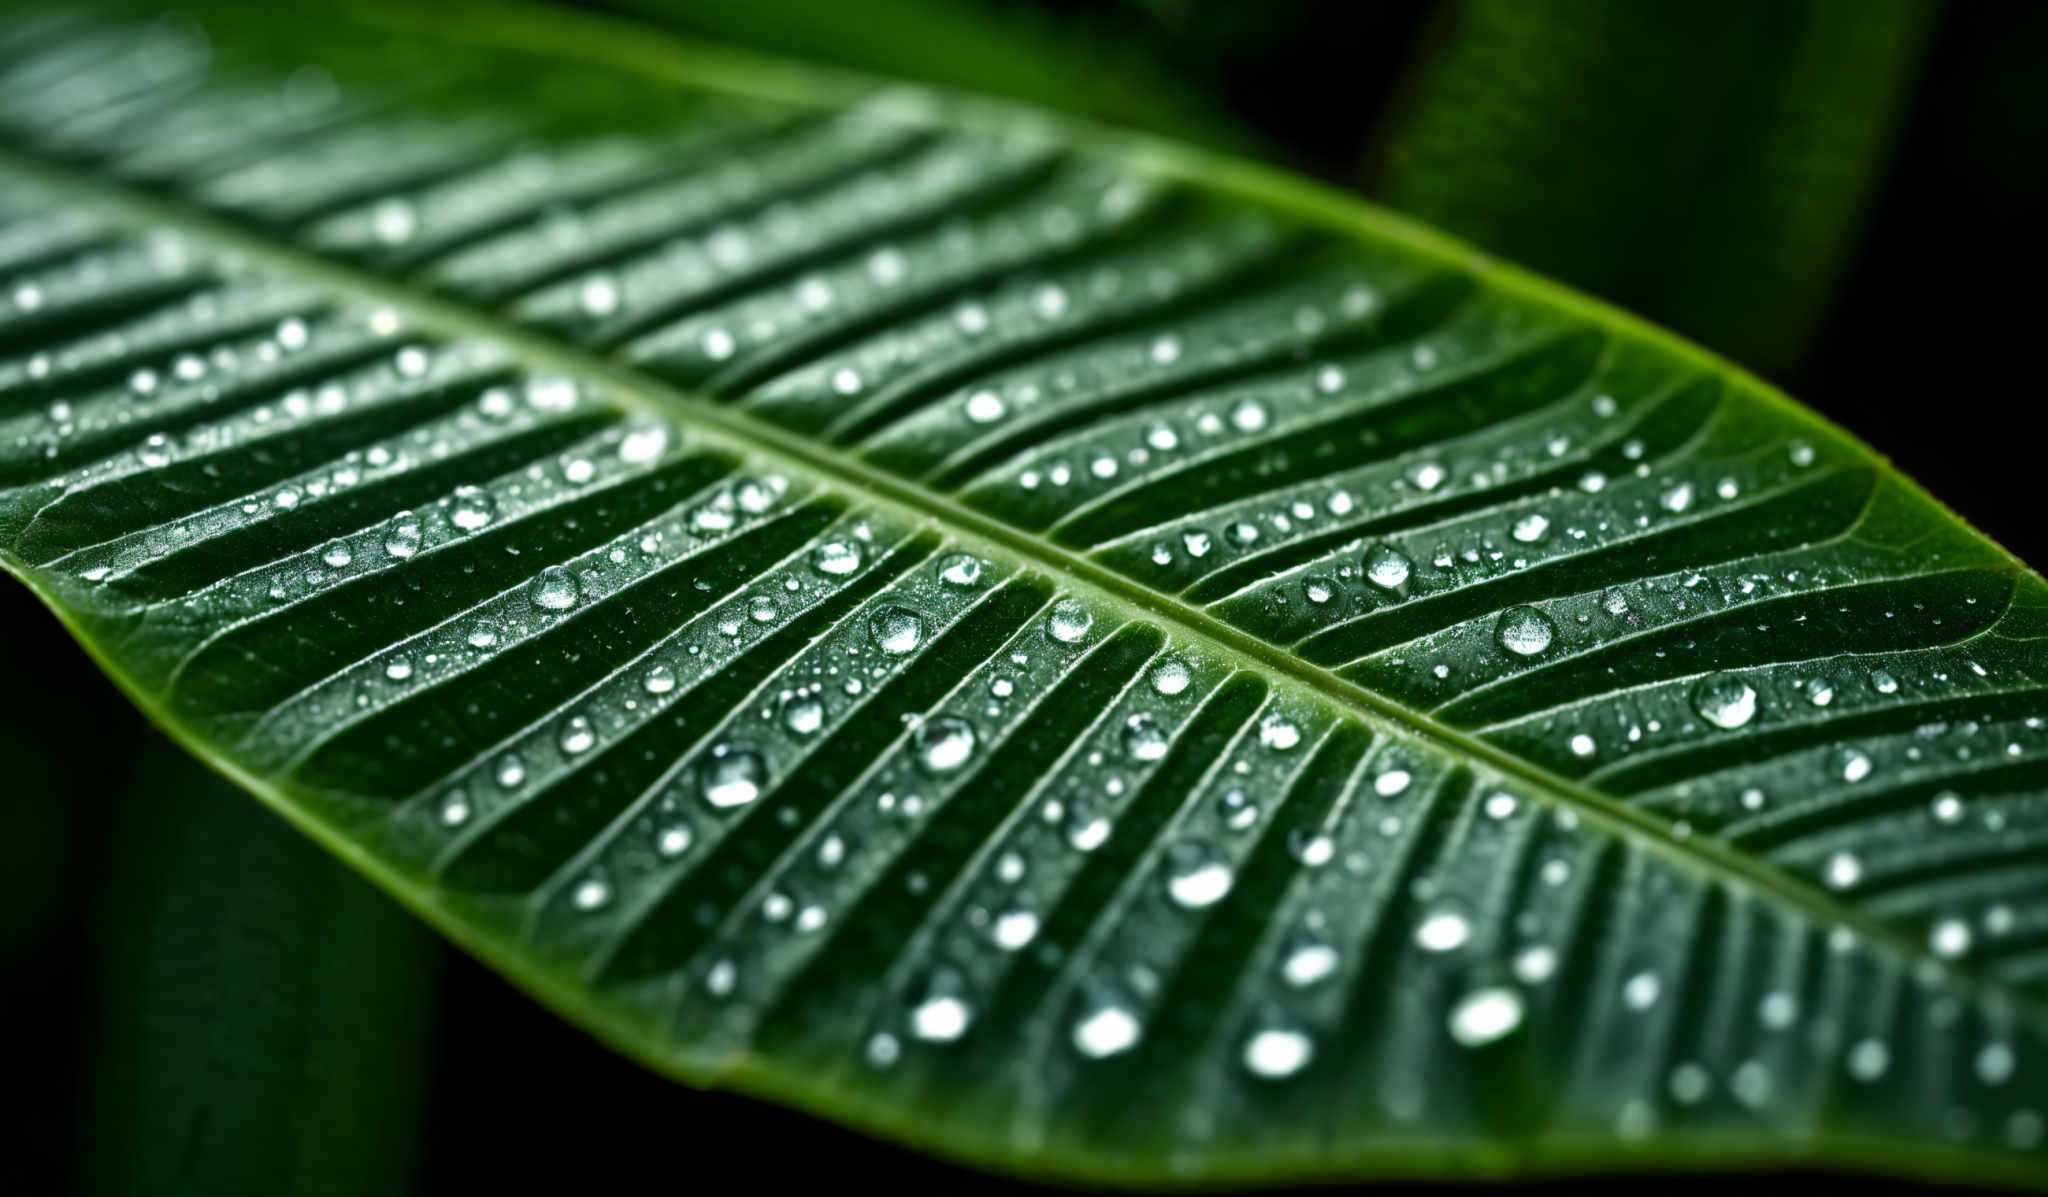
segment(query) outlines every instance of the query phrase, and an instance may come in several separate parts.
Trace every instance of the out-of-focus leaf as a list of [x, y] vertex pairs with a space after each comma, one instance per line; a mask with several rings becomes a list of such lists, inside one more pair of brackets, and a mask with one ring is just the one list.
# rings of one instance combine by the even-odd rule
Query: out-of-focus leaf
[[1934, 10], [1919, 0], [1465, 0], [1448, 6], [1432, 47], [1415, 62], [1407, 95], [1388, 122], [1373, 191], [1381, 200], [1495, 251], [1624, 304], [1757, 368], [1780, 371], [1796, 362], [1826, 306], [1852, 247], [1924, 49]]

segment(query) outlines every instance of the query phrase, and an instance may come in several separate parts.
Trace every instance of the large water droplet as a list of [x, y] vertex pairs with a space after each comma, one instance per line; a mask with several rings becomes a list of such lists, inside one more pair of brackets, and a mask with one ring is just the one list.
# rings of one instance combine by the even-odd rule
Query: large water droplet
[[1757, 693], [1741, 675], [1729, 673], [1715, 673], [1701, 679], [1692, 687], [1691, 698], [1695, 710], [1711, 724], [1724, 729], [1737, 729], [1749, 723], [1757, 711]]
[[417, 517], [410, 512], [402, 512], [393, 517], [386, 529], [383, 546], [389, 556], [400, 559], [410, 558], [416, 554], [420, 547], [422, 538], [421, 527]]
[[766, 769], [762, 757], [756, 752], [743, 746], [731, 744], [717, 744], [698, 765], [698, 777], [701, 796], [713, 807], [723, 809], [737, 807], [754, 801], [760, 794], [766, 778]]
[[1165, 855], [1165, 874], [1168, 893], [1174, 902], [1183, 907], [1197, 909], [1211, 905], [1226, 895], [1232, 886], [1234, 878], [1228, 859], [1215, 845], [1205, 840], [1180, 840], [1168, 846]]
[[1151, 685], [1156, 692], [1165, 696], [1177, 695], [1185, 690], [1191, 681], [1191, 673], [1185, 662], [1176, 657], [1167, 657], [1155, 664], [1149, 674]]
[[928, 773], [940, 774], [955, 771], [964, 765], [971, 757], [976, 744], [976, 733], [970, 724], [958, 718], [941, 718], [922, 723], [912, 735], [913, 748], [919, 763]]
[[858, 569], [862, 562], [862, 554], [857, 546], [849, 542], [834, 540], [819, 546], [811, 554], [812, 567], [821, 573], [836, 577], [848, 575]]
[[942, 967], [935, 971], [924, 987], [924, 995], [910, 1013], [910, 1027], [913, 1035], [926, 1042], [947, 1043], [959, 1039], [971, 1025], [974, 1011], [968, 999], [965, 979], [954, 968]]
[[1093, 614], [1077, 600], [1070, 598], [1060, 600], [1053, 605], [1046, 624], [1048, 634], [1054, 639], [1063, 643], [1071, 644], [1081, 642], [1093, 624]]
[[1495, 986], [1474, 990], [1460, 997], [1451, 1007], [1447, 1023], [1452, 1038], [1461, 1045], [1469, 1047], [1483, 1046], [1499, 1041], [1520, 1027], [1524, 1013], [1524, 1001], [1519, 992], [1511, 988]]
[[1268, 1079], [1281, 1079], [1297, 1073], [1312, 1060], [1314, 1052], [1312, 1040], [1301, 1031], [1288, 1028], [1269, 1028], [1254, 1033], [1246, 1042], [1243, 1055], [1244, 1066], [1256, 1076]]
[[455, 526], [465, 532], [478, 530], [492, 521], [496, 510], [495, 500], [490, 493], [476, 486], [463, 486], [454, 491], [454, 499], [449, 518]]
[[963, 588], [972, 587], [978, 583], [983, 573], [983, 563], [976, 557], [965, 553], [949, 556], [941, 563], [940, 577], [947, 585]]
[[543, 569], [529, 584], [528, 593], [530, 601], [536, 606], [550, 611], [561, 611], [573, 607], [579, 599], [578, 590], [575, 580], [567, 570], [560, 566], [550, 566]]
[[1471, 937], [1471, 924], [1461, 912], [1440, 909], [1427, 915], [1416, 927], [1415, 942], [1425, 950], [1433, 952], [1446, 952], [1462, 947]]
[[870, 617], [868, 624], [869, 639], [881, 651], [890, 655], [903, 655], [915, 650], [922, 641], [925, 629], [923, 619], [917, 612], [901, 605], [886, 605], [877, 609]]
[[780, 703], [780, 712], [782, 725], [794, 734], [808, 736], [818, 731], [823, 726], [825, 711], [821, 699], [814, 694], [800, 691], [785, 694]]
[[1388, 591], [1399, 592], [1407, 585], [1412, 572], [1412, 563], [1408, 557], [1393, 547], [1385, 544], [1378, 544], [1368, 550], [1363, 560], [1363, 566], [1367, 579], [1374, 585]]
[[1130, 716], [1126, 721], [1122, 736], [1124, 749], [1127, 755], [1138, 761], [1155, 761], [1165, 756], [1168, 748], [1168, 738], [1158, 722], [1152, 715], [1143, 713]]
[[1076, 1021], [1072, 1037], [1073, 1045], [1083, 1055], [1092, 1059], [1100, 1059], [1127, 1051], [1137, 1043], [1143, 1029], [1132, 1011], [1119, 1004], [1111, 1003], [1100, 1006]]
[[1519, 656], [1533, 656], [1547, 650], [1555, 637], [1555, 627], [1548, 616], [1535, 608], [1527, 606], [1517, 606], [1506, 609], [1499, 618], [1496, 629], [1496, 639], [1502, 648]]

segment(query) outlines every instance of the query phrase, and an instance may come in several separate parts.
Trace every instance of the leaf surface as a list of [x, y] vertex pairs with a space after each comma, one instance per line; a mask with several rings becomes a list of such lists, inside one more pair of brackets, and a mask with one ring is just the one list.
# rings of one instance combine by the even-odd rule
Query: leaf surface
[[542, 1000], [657, 1069], [775, 1096], [940, 1151], [1032, 1172], [1127, 1180], [1372, 1176], [1803, 1161], [2040, 1180], [2048, 964], [2042, 582], [1842, 434], [1699, 351], [1372, 209], [1254, 169], [964, 98], [882, 88], [658, 41], [581, 16], [487, 9], [433, 17], [374, 9], [298, 22], [10, 16], [0, 50], [0, 540], [5, 557], [142, 705], [193, 748]]

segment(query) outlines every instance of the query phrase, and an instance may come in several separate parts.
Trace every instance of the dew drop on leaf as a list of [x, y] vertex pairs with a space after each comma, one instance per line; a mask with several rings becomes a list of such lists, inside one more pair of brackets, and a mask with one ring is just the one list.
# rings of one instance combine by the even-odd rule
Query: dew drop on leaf
[[727, 743], [714, 746], [700, 763], [697, 770], [700, 796], [711, 806], [722, 810], [749, 804], [759, 796], [766, 779], [766, 769], [762, 757], [752, 749]]
[[1532, 656], [1542, 653], [1550, 646], [1555, 636], [1555, 626], [1544, 613], [1530, 606], [1510, 607], [1500, 615], [1496, 628], [1496, 640], [1502, 648], [1518, 656]]

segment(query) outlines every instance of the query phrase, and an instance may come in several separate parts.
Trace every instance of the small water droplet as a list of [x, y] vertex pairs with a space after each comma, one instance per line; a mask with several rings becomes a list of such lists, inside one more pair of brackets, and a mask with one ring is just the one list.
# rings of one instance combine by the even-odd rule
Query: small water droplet
[[565, 754], [576, 755], [588, 750], [595, 744], [595, 730], [590, 720], [584, 715], [574, 715], [564, 722], [561, 728], [558, 742], [561, 749]]
[[1367, 551], [1363, 560], [1364, 571], [1369, 582], [1386, 591], [1401, 592], [1412, 575], [1412, 562], [1406, 555], [1389, 545], [1377, 544]]
[[742, 746], [731, 744], [718, 744], [713, 747], [697, 768], [701, 796], [713, 807], [722, 809], [740, 806], [754, 801], [761, 793], [766, 777], [765, 763], [758, 753]]
[[1418, 946], [1430, 952], [1447, 952], [1461, 947], [1470, 939], [1471, 925], [1464, 915], [1456, 911], [1440, 910], [1429, 914], [1416, 926], [1414, 938]]
[[1135, 1015], [1120, 1004], [1111, 1003], [1100, 1006], [1077, 1021], [1073, 1030], [1072, 1040], [1075, 1047], [1082, 1055], [1092, 1059], [1105, 1058], [1130, 1050], [1138, 1041], [1143, 1031]]

